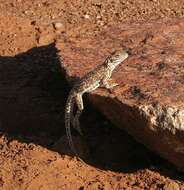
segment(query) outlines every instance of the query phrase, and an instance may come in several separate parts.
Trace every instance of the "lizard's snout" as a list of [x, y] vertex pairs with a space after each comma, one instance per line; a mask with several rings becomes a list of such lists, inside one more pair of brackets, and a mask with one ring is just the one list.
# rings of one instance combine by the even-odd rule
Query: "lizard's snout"
[[120, 51], [118, 51], [114, 53], [113, 57], [112, 57], [114, 62], [118, 63], [119, 61], [119, 63], [123, 61], [128, 58], [128, 53], [126, 51], [122, 50]]

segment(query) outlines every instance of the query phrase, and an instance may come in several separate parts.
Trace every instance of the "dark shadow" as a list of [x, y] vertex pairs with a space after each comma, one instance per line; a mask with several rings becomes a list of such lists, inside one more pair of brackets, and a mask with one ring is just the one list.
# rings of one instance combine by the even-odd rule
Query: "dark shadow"
[[[166, 177], [169, 177], [176, 180], [184, 180], [184, 176], [182, 172], [177, 171], [175, 167], [166, 160], [160, 157], [156, 154], [148, 149], [143, 145], [134, 140], [130, 135], [123, 131], [115, 127], [104, 117], [92, 107], [88, 105], [88, 107], [84, 113], [81, 118], [84, 133], [88, 142], [88, 146], [90, 147], [90, 158], [86, 161], [95, 166], [101, 169], [109, 170], [119, 172], [126, 172], [128, 173], [137, 171], [146, 168], [157, 172]], [[91, 116], [93, 113], [93, 117]]]
[[54, 44], [50, 44], [50, 45], [37, 48], [33, 48], [26, 52], [19, 54], [14, 57], [0, 57], [0, 108], [0, 120], [1, 122], [0, 127], [1, 131], [15, 134], [28, 135], [38, 135], [41, 133], [47, 133], [54, 136], [64, 131], [62, 127], [63, 125], [63, 119], [61, 119], [64, 112], [63, 108], [65, 101], [64, 97], [68, 94], [68, 88], [63, 75], [61, 75], [60, 63], [57, 57], [57, 52]]
[[[57, 55], [57, 51], [53, 43], [49, 45], [41, 47], [33, 48], [24, 53], [22, 53], [13, 57], [0, 57], [0, 131], [5, 134], [10, 138], [14, 138], [23, 142], [39, 144], [52, 150], [69, 154], [67, 143], [63, 144], [64, 148], [59, 150], [57, 148], [53, 148], [53, 144], [62, 136], [65, 135], [64, 120], [64, 110], [66, 98], [69, 91], [69, 87], [61, 71], [60, 62]], [[181, 179], [181, 175], [175, 170], [173, 166], [150, 151], [143, 146], [136, 142], [126, 133], [121, 130], [114, 127], [103, 116], [87, 103], [85, 97], [85, 110], [80, 119], [84, 134], [85, 134], [85, 141], [89, 148], [90, 152], [89, 157], [84, 161], [89, 164], [105, 170], [129, 172], [136, 171], [139, 169], [151, 168], [166, 176], [176, 179]], [[78, 136], [77, 135], [74, 131], [74, 136]]]

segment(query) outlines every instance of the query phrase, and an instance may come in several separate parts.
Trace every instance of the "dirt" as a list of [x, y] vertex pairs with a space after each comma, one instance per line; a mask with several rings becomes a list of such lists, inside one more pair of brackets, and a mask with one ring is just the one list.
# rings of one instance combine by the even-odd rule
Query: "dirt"
[[81, 122], [84, 134], [82, 139], [73, 131], [75, 142], [80, 146], [85, 147], [84, 156], [84, 163], [76, 159], [70, 152], [65, 135], [64, 122], [64, 107], [67, 95], [70, 88], [61, 72], [54, 41], [59, 35], [75, 35], [79, 32], [93, 31], [97, 32], [110, 24], [120, 24], [125, 21], [154, 19], [164, 17], [182, 17], [184, 13], [184, 3], [180, 1], [158, 0], [146, 1], [142, 0], [136, 1], [56, 1], [36, 0], [32, 1], [16, 0], [2, 0], [0, 4], [0, 105], [0, 175], [0, 189], [4, 190], [25, 189], [77, 189], [81, 190], [85, 189], [136, 189], [158, 189], [171, 190], [184, 189], [183, 174], [166, 161], [136, 142], [129, 135], [115, 127], [85, 101], [85, 110], [81, 118]]

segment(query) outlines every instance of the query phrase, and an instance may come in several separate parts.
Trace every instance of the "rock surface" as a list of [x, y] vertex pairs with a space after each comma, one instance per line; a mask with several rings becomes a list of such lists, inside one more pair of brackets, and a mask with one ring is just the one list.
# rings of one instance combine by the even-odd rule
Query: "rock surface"
[[125, 130], [129, 133], [134, 136], [136, 140], [142, 143], [174, 164], [179, 169], [184, 171], [184, 77], [184, 19], [174, 19], [170, 20], [160, 20], [147, 23], [143, 22], [129, 23], [122, 24], [118, 26], [109, 27], [97, 35], [93, 34], [87, 35], [78, 35], [74, 38], [61, 38], [57, 40], [56, 45], [60, 51], [59, 55], [63, 58], [61, 65], [65, 72], [68, 80], [82, 76], [98, 65], [102, 63], [107, 55], [114, 50], [121, 48], [127, 49], [130, 53], [129, 58], [114, 71], [112, 79], [120, 85], [109, 92], [102, 88], [96, 90], [88, 96], [91, 102], [117, 126]]

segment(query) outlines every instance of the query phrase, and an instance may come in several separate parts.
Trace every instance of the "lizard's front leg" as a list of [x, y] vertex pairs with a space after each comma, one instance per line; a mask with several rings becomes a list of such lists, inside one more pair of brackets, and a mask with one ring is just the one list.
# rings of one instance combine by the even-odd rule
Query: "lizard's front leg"
[[101, 82], [101, 86], [106, 88], [109, 89], [110, 89], [118, 85], [117, 83], [113, 83], [109, 84], [109, 82], [113, 79], [110, 79], [111, 75], [111, 73], [110, 73], [105, 77], [103, 78]]
[[118, 86], [118, 83], [115, 83], [109, 84], [110, 79], [108, 80], [103, 80], [102, 85], [101, 86], [106, 88], [109, 89], [114, 88], [112, 87]]

